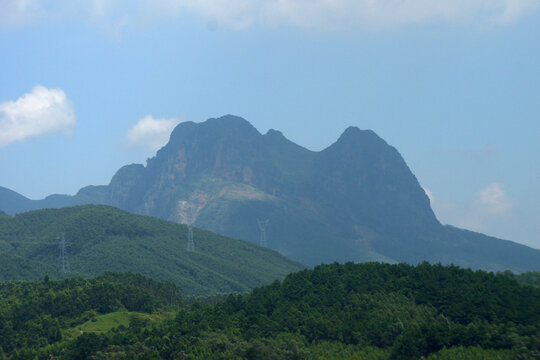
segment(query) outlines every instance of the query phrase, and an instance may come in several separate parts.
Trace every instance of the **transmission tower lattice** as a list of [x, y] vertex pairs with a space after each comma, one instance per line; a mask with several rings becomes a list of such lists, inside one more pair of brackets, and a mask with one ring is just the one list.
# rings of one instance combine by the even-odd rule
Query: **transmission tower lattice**
[[60, 273], [65, 274], [69, 272], [69, 268], [68, 257], [66, 248], [69, 244], [65, 241], [65, 233], [61, 232], [58, 237], [59, 241], [60, 257]]
[[259, 241], [260, 246], [266, 247], [267, 246], [266, 235], [266, 228], [269, 222], [269, 219], [264, 219], [266, 220], [259, 220], [257, 221], [260, 231], [260, 243]]
[[187, 251], [190, 252], [194, 252], [195, 250], [194, 240], [193, 233], [193, 224], [195, 216], [195, 212], [192, 205], [191, 206], [186, 202], [185, 201], [186, 208], [184, 221], [188, 228], [188, 232]]

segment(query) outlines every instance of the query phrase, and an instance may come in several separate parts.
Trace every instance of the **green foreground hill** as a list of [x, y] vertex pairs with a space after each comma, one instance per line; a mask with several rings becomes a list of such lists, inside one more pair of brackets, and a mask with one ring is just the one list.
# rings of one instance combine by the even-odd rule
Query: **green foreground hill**
[[0, 285], [0, 358], [19, 359], [247, 359], [294, 359], [405, 360], [412, 359], [443, 360], [540, 359], [540, 288], [521, 284], [505, 275], [423, 263], [417, 266], [408, 265], [335, 263], [297, 272], [245, 295], [232, 295], [214, 306], [195, 304], [185, 306], [172, 284], [165, 284], [133, 274], [106, 274], [94, 279], [71, 278], [66, 280], [11, 283]]
[[158, 280], [170, 281], [180, 286], [185, 294], [198, 295], [222, 292], [242, 292], [284, 277], [289, 273], [305, 267], [273, 251], [245, 241], [236, 240], [194, 227], [195, 252], [187, 252], [187, 226], [147, 216], [136, 215], [108, 206], [87, 205], [66, 208], [39, 210], [20, 214], [13, 217], [6, 216], [0, 217], [0, 280], [37, 279], [43, 278], [46, 274], [53, 278], [64, 276], [60, 271], [60, 233], [65, 234], [68, 275], [93, 276], [107, 271], [140, 273]]

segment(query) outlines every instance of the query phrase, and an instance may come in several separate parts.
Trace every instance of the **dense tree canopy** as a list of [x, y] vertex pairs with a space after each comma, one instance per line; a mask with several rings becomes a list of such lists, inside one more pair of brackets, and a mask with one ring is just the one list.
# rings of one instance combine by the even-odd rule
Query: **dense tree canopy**
[[535, 271], [527, 272], [519, 274], [515, 274], [508, 270], [503, 272], [503, 274], [512, 278], [513, 278], [522, 284], [527, 284], [536, 286], [540, 287], [540, 271]]
[[179, 303], [180, 288], [171, 283], [164, 283], [155, 281], [137, 274], [122, 273], [124, 274], [107, 273], [94, 279], [71, 278], [63, 280], [49, 280], [47, 276], [42, 282], [8, 282], [0, 285], [0, 346], [4, 352], [12, 352], [16, 350], [42, 347], [62, 340], [62, 329], [68, 328], [88, 320], [95, 315], [108, 313], [122, 309], [132, 311], [151, 312], [173, 301]]
[[[256, 289], [247, 295], [231, 295], [214, 305], [203, 305], [199, 301], [176, 308], [176, 313], [157, 322], [150, 322], [152, 315], [130, 316], [125, 324], [112, 326], [106, 331], [96, 331], [92, 324], [119, 316], [115, 311], [154, 313], [165, 306], [179, 305], [178, 288], [169, 283], [160, 283], [134, 274], [108, 274], [89, 280], [78, 278], [54, 281], [7, 283], [0, 286], [0, 356], [16, 359], [47, 358], [70, 359], [417, 359], [533, 359], [540, 356], [540, 289], [519, 283], [506, 275], [467, 270], [452, 266], [431, 265], [426, 263], [415, 266], [406, 265], [335, 263], [291, 274], [282, 281]], [[202, 303], [214, 303], [216, 297]]]

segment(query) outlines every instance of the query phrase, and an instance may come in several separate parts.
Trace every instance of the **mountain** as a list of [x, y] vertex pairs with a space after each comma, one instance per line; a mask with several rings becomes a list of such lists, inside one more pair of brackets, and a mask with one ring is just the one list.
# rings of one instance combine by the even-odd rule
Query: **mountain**
[[245, 241], [232, 239], [203, 230], [194, 228], [195, 252], [187, 252], [187, 226], [151, 217], [132, 214], [109, 206], [96, 205], [39, 210], [19, 214], [13, 217], [9, 216], [0, 217], [0, 280], [38, 279], [47, 274], [53, 278], [63, 276], [59, 273], [60, 233], [65, 233], [67, 265], [71, 275], [93, 276], [108, 271], [137, 272], [159, 280], [175, 282], [186, 294], [196, 295], [235, 291], [242, 292], [284, 277], [288, 273], [305, 267], [272, 250], [260, 247]]
[[[229, 115], [200, 123], [185, 122], [178, 125], [171, 134], [169, 142], [146, 165], [132, 164], [120, 168], [107, 186], [87, 186], [72, 197], [54, 198], [67, 204], [90, 203], [108, 204], [130, 211], [183, 223], [194, 222], [197, 226], [233, 237], [258, 242], [260, 237], [259, 220], [270, 220], [265, 230], [268, 246], [294, 259], [310, 265], [339, 261], [377, 261], [417, 263], [425, 260], [496, 271], [508, 269], [517, 272], [540, 269], [540, 251], [523, 245], [440, 224], [432, 211], [428, 197], [398, 151], [370, 130], [361, 130], [355, 127], [348, 128], [334, 144], [319, 152], [308, 150], [286, 139], [280, 131], [271, 130], [262, 135], [245, 119]], [[0, 199], [0, 208], [9, 213], [15, 212]]]
[[0, 186], [0, 215], [6, 212], [9, 214], [14, 214], [38, 209], [64, 207], [76, 202], [77, 198], [71, 196], [54, 194], [40, 200], [31, 200], [9, 189]]

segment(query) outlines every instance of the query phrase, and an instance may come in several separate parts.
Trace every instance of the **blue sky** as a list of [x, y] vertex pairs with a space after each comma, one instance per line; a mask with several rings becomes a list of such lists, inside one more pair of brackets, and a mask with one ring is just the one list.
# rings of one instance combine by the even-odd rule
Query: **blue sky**
[[399, 150], [424, 188], [431, 194], [433, 208], [441, 221], [540, 248], [540, 0], [414, 0], [400, 1], [342, 0], [326, 1], [228, 0], [201, 1], [185, 0], [100, 0], [80, 1], [4, 0], [0, 4], [0, 184], [36, 200], [52, 193], [73, 193], [87, 184], [106, 184], [120, 166], [133, 162], [144, 163], [165, 140], [172, 127], [180, 121], [200, 121], [230, 113], [244, 117], [263, 133], [272, 128], [281, 130], [288, 138], [312, 150], [320, 150], [334, 142], [348, 125], [373, 130]]

